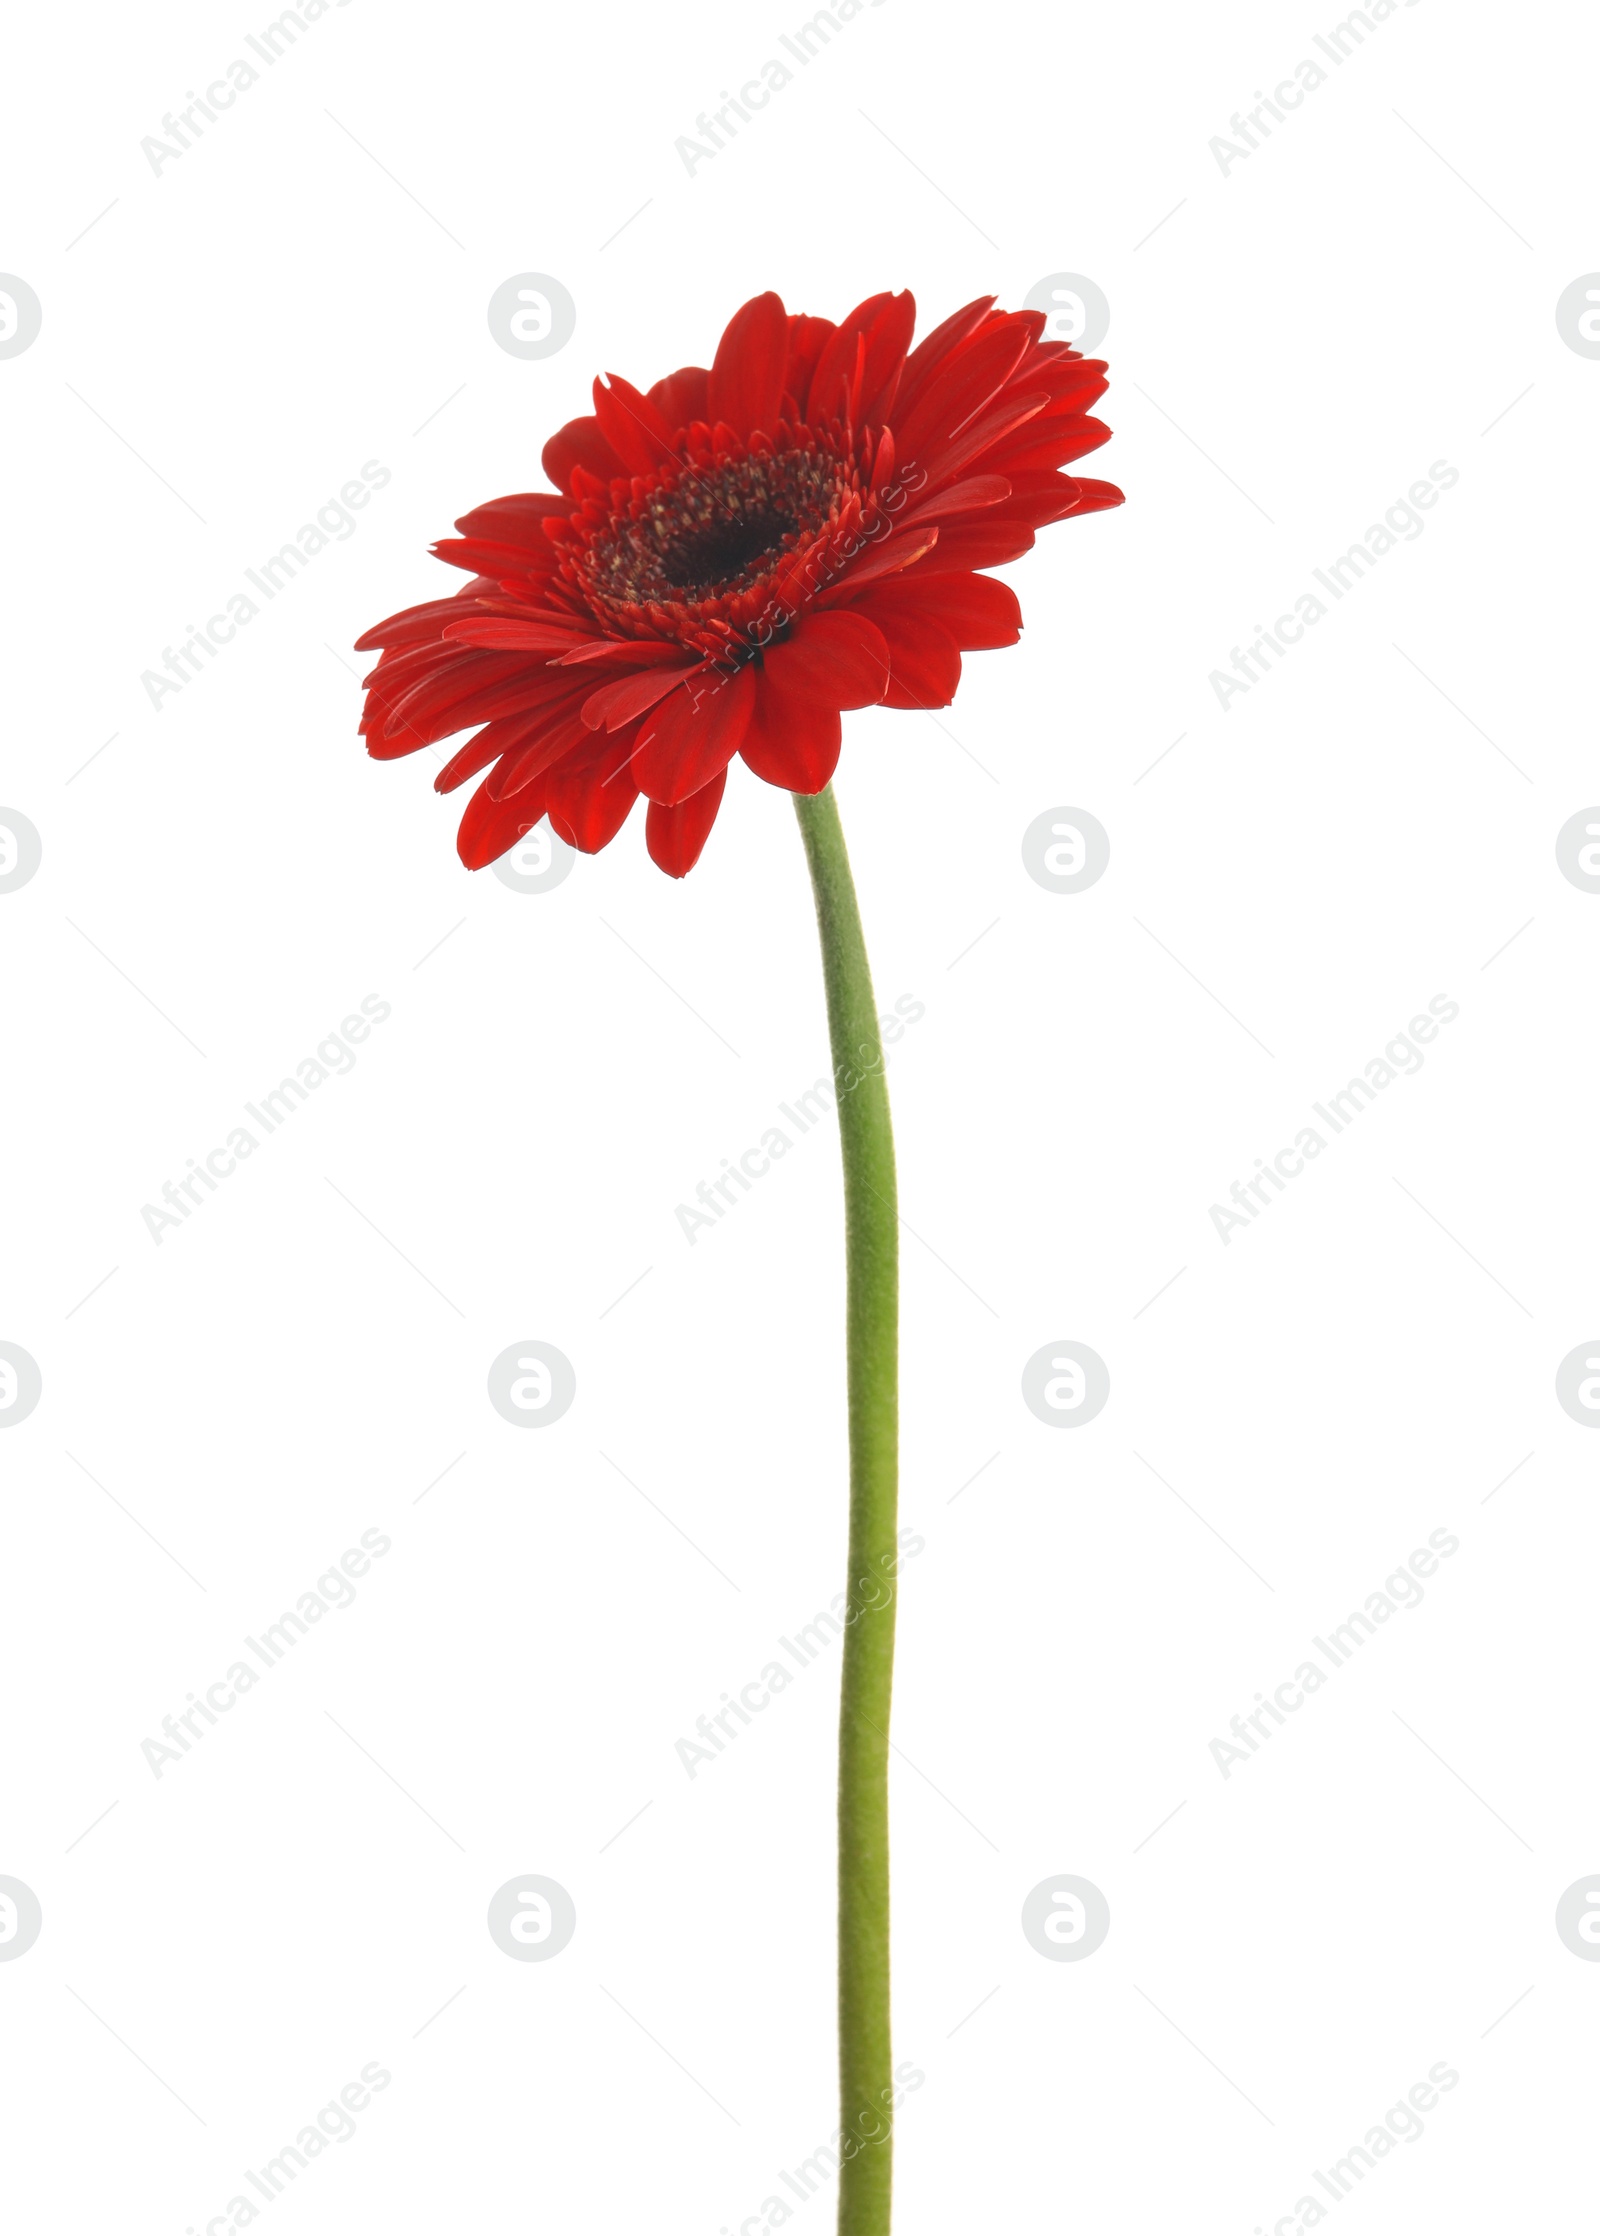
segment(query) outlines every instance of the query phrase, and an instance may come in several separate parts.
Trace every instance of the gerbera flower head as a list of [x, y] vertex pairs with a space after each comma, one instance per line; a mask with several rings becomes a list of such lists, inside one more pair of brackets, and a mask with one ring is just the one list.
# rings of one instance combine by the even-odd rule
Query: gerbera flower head
[[769, 784], [811, 795], [829, 783], [841, 750], [841, 712], [871, 704], [923, 710], [951, 703], [965, 652], [1016, 642], [1021, 614], [1012, 590], [982, 570], [1020, 557], [1043, 525], [1121, 503], [1116, 487], [1062, 471], [1110, 435], [1087, 410], [1105, 390], [1105, 366], [1043, 336], [1044, 314], [973, 301], [912, 348], [915, 307], [910, 293], [872, 296], [841, 323], [789, 313], [769, 291], [736, 312], [709, 368], [682, 368], [643, 392], [617, 376], [594, 383], [594, 413], [571, 421], [546, 443], [541, 463], [556, 492], [503, 496], [466, 514], [434, 554], [472, 577], [456, 594], [399, 612], [357, 642], [382, 654], [368, 678], [362, 729], [374, 758], [398, 758], [466, 729], [475, 731], [435, 779], [441, 793], [480, 777], [459, 827], [458, 850], [469, 869], [490, 864], [543, 818], [573, 847], [595, 853], [615, 836], [643, 792], [649, 854], [669, 875], [686, 875], [704, 848], [735, 756]]

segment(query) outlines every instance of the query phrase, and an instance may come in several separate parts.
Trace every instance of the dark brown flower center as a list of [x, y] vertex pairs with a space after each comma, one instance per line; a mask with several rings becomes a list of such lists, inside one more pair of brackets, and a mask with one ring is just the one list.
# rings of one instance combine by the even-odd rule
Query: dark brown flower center
[[591, 485], [557, 539], [563, 544], [555, 601], [592, 616], [606, 635], [675, 644], [700, 655], [742, 657], [788, 632], [795, 602], [816, 596], [843, 573], [864, 541], [888, 528], [867, 491], [874, 452], [866, 434], [858, 446], [838, 426], [815, 428], [779, 422], [772, 437], [757, 434], [749, 447], [722, 431], [728, 448], [713, 448], [707, 428], [697, 425], [680, 438], [684, 450], [653, 472]]
[[687, 528], [667, 541], [660, 555], [661, 571], [668, 583], [690, 599], [714, 595], [770, 555], [776, 556], [800, 524], [789, 512], [761, 506], [713, 519], [708, 525]]
[[823, 528], [836, 506], [843, 477], [840, 461], [829, 452], [809, 447], [683, 464], [671, 477], [637, 493], [624, 513], [615, 514], [589, 545], [587, 573], [593, 589], [607, 599], [642, 606], [651, 604], [696, 605], [723, 598], [760, 581], [798, 540]]

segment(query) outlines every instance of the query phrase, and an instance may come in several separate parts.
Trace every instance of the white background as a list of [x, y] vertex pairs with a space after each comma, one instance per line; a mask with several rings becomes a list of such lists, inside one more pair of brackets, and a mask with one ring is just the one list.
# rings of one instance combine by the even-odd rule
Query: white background
[[[454, 582], [425, 551], [470, 504], [541, 483], [538, 450], [605, 368], [648, 382], [709, 354], [730, 311], [761, 288], [835, 318], [877, 288], [912, 286], [925, 329], [966, 298], [1080, 271], [1107, 293], [1116, 512], [1055, 528], [1011, 571], [1028, 626], [1017, 650], [974, 656], [949, 714], [854, 714], [838, 781], [881, 997], [926, 1005], [891, 1058], [905, 1234], [903, 1516], [926, 1540], [904, 1578], [894, 1777], [897, 2048], [926, 2077], [899, 2120], [899, 2228], [1297, 2229], [1299, 2197], [1370, 2231], [1555, 2225], [1590, 2189], [1598, 1973], [1556, 1938], [1556, 1896], [1600, 1864], [1593, 1715], [1596, 1440], [1555, 1403], [1556, 1364], [1595, 1333], [1595, 899], [1559, 875], [1554, 833], [1593, 799], [1594, 363], [1562, 345], [1555, 299], [1597, 264], [1593, 26], [1578, 9], [1408, 5], [1227, 176], [1207, 146], [1338, 19], [1300, 8], [871, 7], [692, 178], [673, 144], [806, 18], [749, 8], [337, 7], [159, 177], [139, 147], [262, 26], [227, 6], [30, 13], [9, 30], [0, 258], [43, 302], [41, 338], [0, 367], [8, 678], [2, 801], [43, 834], [40, 874], [0, 902], [7, 1157], [0, 1333], [39, 1361], [43, 1401], [0, 1442], [6, 1761], [0, 1867], [38, 1892], [45, 1931], [0, 1977], [0, 2099], [19, 2228], [197, 2233], [371, 2060], [392, 2083], [263, 2217], [286, 2228], [744, 2230], [832, 2220], [778, 2182], [832, 2132], [832, 1660], [821, 1662], [691, 1783], [673, 1748], [840, 1587], [845, 1516], [838, 1155], [821, 1127], [691, 1248], [673, 1213], [828, 1063], [811, 908], [789, 802], [739, 769], [700, 867], [679, 885], [648, 864], [641, 820], [546, 896], [461, 871], [433, 756], [377, 767], [356, 739], [361, 628]], [[371, 458], [393, 475], [358, 520], [187, 689], [153, 709], [139, 679]], [[140, 1747], [369, 1528], [393, 1540], [358, 1592], [158, 1781]], [[1209, 676], [1441, 458], [1460, 482], [1258, 688], [1220, 709]], [[158, 1246], [140, 1213], [371, 993], [393, 1012], [337, 1077]], [[1461, 1014], [1328, 1152], [1225, 1247], [1207, 1214], [1439, 993]], [[1294, 1720], [1224, 1781], [1209, 1746], [1438, 1528], [1461, 1548]], [[572, 1890], [579, 1931], [556, 1962], [512, 1964], [484, 1929], [493, 1889], [532, 1870]], [[1028, 1889], [1067, 1870], [1106, 1891], [1112, 1933], [1084, 1964], [1045, 1963], [1018, 1926]], [[532, 364], [495, 347], [487, 298], [519, 271], [555, 273], [579, 307], [571, 345]], [[488, 1362], [533, 1337], [574, 1361], [577, 1403], [535, 1435], [490, 1410]], [[1062, 1337], [1105, 1357], [1111, 1401], [1073, 1434], [1024, 1409], [1023, 1362]], [[1060, 804], [1105, 823], [1111, 869], [1076, 898], [1027, 879], [1020, 834]], [[1312, 2182], [1441, 2059], [1460, 2082], [1340, 2207]]]

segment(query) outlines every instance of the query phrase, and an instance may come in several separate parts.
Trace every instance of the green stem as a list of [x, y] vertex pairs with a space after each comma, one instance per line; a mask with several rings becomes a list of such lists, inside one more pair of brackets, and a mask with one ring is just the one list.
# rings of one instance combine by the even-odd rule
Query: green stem
[[838, 2228], [841, 2236], [889, 2236], [892, 2168], [888, 1799], [888, 1763], [895, 1618], [898, 1410], [897, 1384], [898, 1226], [893, 1144], [878, 1019], [857, 902], [832, 786], [815, 797], [794, 796], [814, 892], [822, 953], [841, 1141], [846, 1217], [848, 1406], [851, 1494], [841, 1701], [838, 1803], [840, 2106], [843, 2135]]

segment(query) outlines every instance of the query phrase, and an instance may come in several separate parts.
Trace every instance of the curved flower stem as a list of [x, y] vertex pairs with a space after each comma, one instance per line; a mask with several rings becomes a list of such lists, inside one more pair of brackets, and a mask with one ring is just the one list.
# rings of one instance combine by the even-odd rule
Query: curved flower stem
[[840, 2103], [842, 2113], [839, 2236], [889, 2236], [892, 2164], [888, 1808], [887, 1783], [895, 1617], [898, 1409], [897, 1385], [898, 1225], [893, 1144], [877, 1012], [857, 902], [832, 786], [814, 797], [794, 795], [808, 860], [820, 933], [841, 1141], [846, 1217], [848, 1404], [851, 1495], [841, 1702], [838, 1804]]

